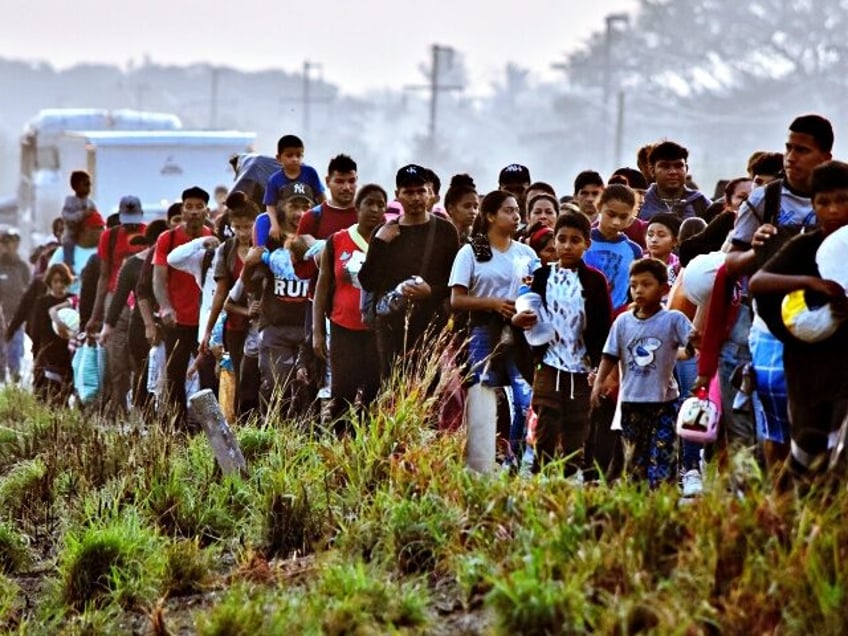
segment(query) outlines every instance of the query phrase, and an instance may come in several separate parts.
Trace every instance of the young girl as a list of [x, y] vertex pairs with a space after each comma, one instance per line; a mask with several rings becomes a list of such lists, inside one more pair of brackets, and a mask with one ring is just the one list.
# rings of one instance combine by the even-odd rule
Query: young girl
[[680, 271], [680, 262], [674, 251], [677, 246], [680, 226], [680, 220], [674, 215], [663, 213], [658, 213], [652, 217], [647, 227], [645, 256], [659, 260], [666, 264], [668, 271], [668, 285], [672, 286]]
[[[349, 228], [338, 232], [329, 237], [323, 252], [313, 304], [312, 343], [316, 356], [329, 363], [331, 374], [331, 419], [336, 420], [358, 401], [366, 407], [375, 399], [379, 386], [379, 368], [375, 334], [363, 323], [360, 310], [361, 290], [358, 280], [358, 272], [366, 256], [371, 236], [375, 228], [383, 222], [387, 201], [387, 194], [379, 185], [369, 184], [362, 187], [356, 195], [357, 223]], [[328, 320], [331, 345], [328, 352], [326, 325]]]
[[[34, 388], [36, 395], [46, 402], [58, 406], [65, 405], [73, 387], [73, 375], [68, 340], [73, 335], [70, 327], [59, 320], [58, 309], [71, 306], [72, 297], [66, 292], [73, 279], [70, 269], [63, 263], [57, 263], [50, 266], [45, 275], [46, 293], [36, 300], [31, 318], [33, 326], [32, 335], [34, 358]], [[54, 330], [54, 319], [58, 328]]]
[[526, 243], [532, 248], [539, 258], [542, 266], [544, 266], [557, 261], [557, 252], [554, 239], [554, 230], [546, 225], [540, 223], [536, 223], [527, 230], [527, 236]]
[[451, 221], [457, 229], [461, 244], [466, 243], [471, 235], [471, 229], [478, 214], [479, 206], [479, 199], [473, 179], [468, 174], [457, 174], [452, 177], [451, 182], [444, 199], [445, 208]]
[[[469, 437], [468, 464], [470, 468], [483, 472], [493, 468], [495, 456], [495, 403], [493, 387], [508, 385], [512, 387], [515, 411], [510, 431], [510, 465], [521, 456], [526, 414], [530, 405], [531, 387], [519, 370], [518, 359], [520, 352], [514, 343], [510, 321], [515, 312], [515, 299], [524, 280], [531, 277], [538, 264], [538, 258], [531, 248], [512, 239], [520, 224], [520, 208], [515, 197], [504, 191], [493, 191], [483, 198], [472, 244], [463, 246], [457, 254], [450, 276], [451, 306], [454, 311], [470, 311], [469, 357], [472, 385], [468, 392], [468, 433]], [[493, 360], [493, 353], [500, 359]]]

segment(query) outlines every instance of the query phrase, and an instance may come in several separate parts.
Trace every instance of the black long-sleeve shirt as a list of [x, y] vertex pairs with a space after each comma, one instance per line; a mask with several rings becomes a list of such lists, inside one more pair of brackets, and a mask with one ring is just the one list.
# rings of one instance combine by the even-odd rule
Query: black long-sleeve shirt
[[[400, 225], [399, 234], [389, 243], [377, 238], [376, 231], [370, 243], [366, 259], [359, 273], [359, 280], [365, 290], [381, 294], [395, 287], [400, 283], [416, 275], [420, 276], [430, 285], [432, 292], [430, 298], [420, 302], [411, 320], [410, 331], [422, 334], [432, 319], [446, 319], [446, 312], [442, 311], [449, 294], [448, 283], [451, 269], [459, 247], [459, 240], [454, 224], [431, 214], [428, 223], [417, 225]], [[422, 270], [428, 235], [432, 223], [436, 223], [435, 235], [429, 261]]]
[[[112, 327], [116, 325], [124, 308], [127, 304], [130, 292], [134, 291], [140, 276], [144, 260], [134, 255], [125, 260], [119, 272], [115, 290], [108, 308], [104, 322]], [[132, 313], [139, 312], [137, 302]]]

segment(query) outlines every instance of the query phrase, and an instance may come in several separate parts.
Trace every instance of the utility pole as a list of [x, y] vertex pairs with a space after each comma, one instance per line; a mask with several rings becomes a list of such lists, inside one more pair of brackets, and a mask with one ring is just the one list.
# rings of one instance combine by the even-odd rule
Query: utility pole
[[[612, 141], [609, 136], [612, 131], [612, 109], [611, 100], [613, 91], [612, 86], [613, 67], [612, 44], [614, 36], [616, 32], [615, 25], [619, 24], [623, 27], [628, 27], [630, 18], [628, 14], [618, 13], [605, 16], [606, 28], [604, 46], [603, 91], [603, 119], [605, 135], [608, 144]], [[614, 140], [611, 155], [615, 163], [613, 169], [617, 169], [618, 155]]]
[[624, 125], [625, 111], [625, 94], [623, 90], [619, 90], [617, 96], [617, 111], [615, 132], [614, 155], [614, 170], [622, 166], [623, 146]]
[[438, 94], [443, 91], [463, 90], [464, 86], [443, 84], [439, 82], [441, 69], [440, 62], [441, 55], [446, 55], [448, 67], [452, 65], [452, 58], [455, 50], [451, 47], [433, 44], [431, 48], [432, 60], [428, 76], [429, 81], [427, 85], [418, 85], [406, 86], [405, 90], [429, 90], [430, 96], [428, 134], [428, 139], [431, 153], [435, 151], [436, 143], [438, 108]]
[[217, 129], [219, 101], [219, 81], [220, 69], [217, 67], [211, 67], [211, 90], [210, 101], [209, 124], [210, 131]]
[[304, 60], [303, 67], [303, 84], [302, 99], [303, 109], [302, 113], [303, 119], [303, 128], [304, 134], [308, 133], [310, 126], [310, 104], [311, 102], [310, 87], [311, 80], [309, 72], [313, 69], [320, 70], [322, 65], [313, 63], [308, 60]]
[[326, 103], [332, 101], [327, 97], [314, 97], [312, 93], [312, 80], [311, 70], [322, 70], [322, 64], [304, 60], [302, 71], [302, 83], [301, 96], [297, 98], [284, 98], [282, 102], [299, 102], [301, 106], [302, 124], [302, 131], [304, 135], [308, 134], [311, 124], [310, 110], [312, 104], [319, 103]]

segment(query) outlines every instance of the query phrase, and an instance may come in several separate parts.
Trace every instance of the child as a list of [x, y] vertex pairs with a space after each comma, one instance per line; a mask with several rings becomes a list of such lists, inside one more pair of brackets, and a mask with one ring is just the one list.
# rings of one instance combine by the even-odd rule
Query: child
[[96, 210], [94, 202], [89, 198], [92, 185], [90, 176], [86, 171], [79, 170], [71, 172], [70, 185], [75, 194], [66, 197], [61, 214], [64, 224], [64, 232], [62, 237], [63, 257], [63, 263], [73, 263], [73, 247], [77, 243], [79, 230], [84, 220], [91, 212]]
[[[284, 135], [278, 141], [276, 159], [281, 163], [281, 169], [273, 174], [268, 180], [263, 201], [267, 216], [262, 215], [257, 219], [254, 245], [264, 247], [269, 236], [280, 241], [282, 236], [281, 225], [277, 217], [277, 205], [280, 200], [280, 193], [287, 185], [297, 182], [307, 185], [316, 195], [316, 203], [320, 204], [326, 200], [324, 187], [315, 169], [309, 165], [303, 164], [304, 150], [304, 145], [301, 139], [294, 135]], [[267, 234], [261, 231], [266, 225], [264, 218], [267, 218], [269, 227]]]
[[[579, 213], [567, 213], [557, 219], [554, 238], [558, 260], [535, 271], [531, 291], [539, 294], [555, 334], [553, 339], [545, 348], [534, 375], [532, 405], [537, 418], [534, 471], [538, 471], [540, 465], [554, 458], [561, 440], [563, 457], [568, 458], [567, 472], [574, 472], [581, 464], [575, 456], [581, 452], [589, 430], [590, 394], [588, 374], [597, 368], [612, 319], [612, 311], [606, 280], [602, 273], [583, 262], [583, 255], [590, 245], [591, 226], [587, 217]], [[514, 325], [527, 329], [537, 322], [538, 317], [533, 311], [523, 311], [512, 318]]]
[[630, 447], [628, 469], [635, 479], [647, 479], [651, 489], [674, 478], [676, 464], [674, 451], [676, 404], [679, 393], [673, 374], [679, 347], [685, 345], [691, 358], [692, 350], [688, 341], [693, 325], [681, 312], [662, 308], [662, 298], [669, 290], [667, 269], [664, 263], [649, 258], [636, 261], [630, 267], [629, 286], [634, 308], [619, 315], [613, 324], [603, 350], [603, 358], [592, 390], [591, 401], [593, 407], [599, 406], [604, 382], [616, 366], [620, 366], [621, 423], [623, 437]]
[[71, 357], [68, 347], [68, 327], [60, 323], [59, 330], [63, 335], [56, 333], [50, 311], [55, 305], [69, 306], [68, 301], [71, 297], [66, 291], [73, 278], [69, 267], [63, 263], [57, 263], [50, 266], [45, 275], [46, 293], [36, 300], [31, 317], [33, 326], [32, 333], [32, 348], [34, 355], [34, 367], [33, 382], [36, 395], [41, 399], [55, 405], [64, 405], [72, 389], [72, 376]]
[[556, 262], [558, 259], [555, 242], [553, 229], [540, 223], [536, 223], [528, 229], [527, 234], [526, 243], [535, 251], [543, 266]]
[[783, 363], [788, 393], [791, 445], [790, 470], [797, 476], [810, 475], [820, 471], [827, 465], [828, 436], [839, 428], [848, 413], [848, 376], [845, 372], [845, 360], [848, 353], [848, 326], [844, 322], [832, 336], [816, 344], [799, 341], [788, 332], [781, 319], [781, 303], [785, 294], [797, 290], [804, 290], [816, 300], [829, 302], [834, 314], [844, 318], [847, 309], [844, 282], [823, 279], [816, 254], [826, 237], [848, 224], [848, 163], [830, 161], [815, 167], [811, 179], [811, 200], [820, 228], [793, 238], [750, 280], [749, 291], [756, 296], [757, 311], [766, 322], [773, 334], [785, 343]]
[[627, 238], [623, 232], [633, 223], [636, 212], [636, 198], [632, 189], [622, 184], [612, 184], [604, 190], [599, 203], [600, 209], [597, 226], [592, 231], [590, 244], [584, 258], [586, 264], [599, 270], [605, 275], [609, 283], [614, 315], [620, 312], [626, 307], [628, 300], [628, 269], [633, 261], [642, 258], [642, 250], [639, 245]]
[[652, 217], [647, 227], [645, 256], [659, 260], [666, 264], [668, 271], [668, 280], [669, 286], [673, 285], [680, 271], [680, 260], [674, 252], [678, 243], [678, 238], [681, 222], [676, 216], [665, 213], [658, 213]]

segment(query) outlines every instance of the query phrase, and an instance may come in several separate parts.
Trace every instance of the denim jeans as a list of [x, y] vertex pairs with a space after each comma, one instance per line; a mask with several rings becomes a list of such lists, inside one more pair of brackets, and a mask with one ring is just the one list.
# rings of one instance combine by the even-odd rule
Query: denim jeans
[[[520, 459], [523, 453], [526, 417], [531, 402], [532, 388], [521, 374], [515, 360], [511, 347], [498, 347], [499, 341], [494, 338], [499, 336], [488, 326], [476, 326], [471, 328], [468, 353], [472, 378], [471, 385], [480, 383], [488, 387], [508, 386], [512, 389], [514, 404], [514, 411], [509, 434], [509, 445], [514, 458]], [[497, 360], [492, 359], [497, 346]]]
[[728, 443], [734, 446], [750, 447], [755, 445], [757, 441], [753, 410], [737, 411], [732, 408], [736, 392], [730, 381], [734, 370], [739, 366], [751, 362], [751, 353], [747, 342], [752, 322], [750, 308], [742, 306], [727, 340], [722, 346], [719, 356], [718, 373], [722, 405], [722, 418], [726, 433]]
[[6, 365], [11, 376], [20, 376], [21, 364], [24, 353], [24, 331], [21, 326], [14, 334], [12, 338], [6, 345]]
[[[675, 371], [679, 385], [680, 397], [678, 405], [689, 396], [696, 378], [697, 378], [697, 358], [691, 358], [687, 360], [678, 360], [675, 365]], [[700, 454], [704, 445], [686, 440], [682, 440], [682, 467], [684, 471], [694, 469], [698, 469], [700, 464]]]

